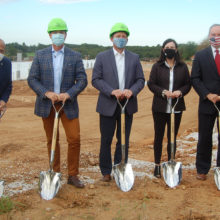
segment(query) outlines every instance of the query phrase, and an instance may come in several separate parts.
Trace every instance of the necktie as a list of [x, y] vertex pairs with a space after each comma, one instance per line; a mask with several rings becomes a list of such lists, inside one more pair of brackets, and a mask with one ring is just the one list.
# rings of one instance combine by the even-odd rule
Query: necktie
[[218, 73], [220, 77], [220, 57], [219, 50], [216, 50], [216, 52], [215, 61], [218, 72]]

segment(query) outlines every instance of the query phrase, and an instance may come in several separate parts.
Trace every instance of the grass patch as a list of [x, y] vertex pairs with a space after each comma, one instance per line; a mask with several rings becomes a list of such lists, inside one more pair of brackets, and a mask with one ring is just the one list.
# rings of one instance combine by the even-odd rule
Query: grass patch
[[1, 197], [0, 200], [0, 215], [10, 212], [15, 206], [11, 199], [8, 197]]
[[8, 213], [12, 210], [14, 209], [21, 210], [25, 209], [27, 207], [26, 205], [19, 202], [12, 201], [11, 198], [7, 197], [1, 197], [0, 200], [0, 215], [7, 213]]

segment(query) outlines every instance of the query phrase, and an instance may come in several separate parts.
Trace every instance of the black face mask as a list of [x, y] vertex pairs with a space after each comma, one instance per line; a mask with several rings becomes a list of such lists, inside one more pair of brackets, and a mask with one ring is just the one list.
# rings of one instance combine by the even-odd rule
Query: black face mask
[[165, 49], [164, 52], [165, 56], [169, 59], [173, 59], [171, 58], [175, 57], [176, 51], [173, 49]]

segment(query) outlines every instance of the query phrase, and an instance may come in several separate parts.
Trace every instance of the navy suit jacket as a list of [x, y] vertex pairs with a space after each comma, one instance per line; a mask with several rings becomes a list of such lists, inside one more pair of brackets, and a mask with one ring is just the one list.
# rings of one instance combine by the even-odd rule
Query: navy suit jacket
[[[116, 89], [119, 89], [119, 85], [117, 69], [113, 49], [111, 49], [100, 53], [97, 55], [95, 64], [93, 69], [92, 82], [93, 86], [100, 91], [98, 99], [97, 108], [96, 107], [97, 112], [105, 116], [113, 116], [117, 106], [117, 102], [116, 98], [111, 95], [112, 91]], [[138, 111], [137, 102], [137, 94], [143, 89], [145, 81], [143, 72], [141, 64], [138, 55], [131, 52], [125, 50], [125, 89], [129, 89], [133, 92], [133, 96], [130, 99], [126, 107], [127, 113], [130, 115]]]
[[12, 90], [12, 68], [11, 61], [6, 57], [4, 57], [0, 63], [0, 100], [2, 100], [6, 102], [6, 104], [8, 100]]
[[[28, 79], [28, 83], [30, 87], [34, 90], [37, 95], [35, 106], [35, 114], [41, 117], [48, 117], [50, 113], [52, 105], [51, 101], [44, 95], [48, 91], [54, 91], [54, 74], [52, 56], [52, 45], [50, 47], [37, 51], [32, 64], [29, 74]], [[62, 74], [61, 82], [60, 93], [67, 93], [70, 95], [70, 99], [67, 100], [64, 107], [64, 111], [66, 115], [69, 119], [77, 118], [79, 110], [78, 109], [77, 95], [87, 86], [87, 77], [85, 71], [80, 54], [66, 47], [64, 49], [64, 60]]]
[[[200, 97], [199, 108], [199, 112], [206, 114], [212, 114], [216, 113], [216, 110], [212, 102], [207, 99], [206, 97], [209, 93], [213, 93], [219, 95], [220, 95], [220, 77], [218, 74], [217, 68], [215, 62], [212, 51], [211, 46], [208, 47], [196, 53], [193, 63], [191, 77], [192, 84], [194, 88], [199, 95]], [[220, 109], [220, 104], [218, 101], [217, 104]]]

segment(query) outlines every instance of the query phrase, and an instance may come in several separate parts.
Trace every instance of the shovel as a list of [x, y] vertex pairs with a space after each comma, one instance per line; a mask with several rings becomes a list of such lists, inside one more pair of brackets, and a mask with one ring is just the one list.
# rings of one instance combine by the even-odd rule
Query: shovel
[[162, 164], [163, 171], [163, 175], [165, 183], [171, 188], [176, 187], [180, 182], [182, 178], [182, 163], [180, 162], [175, 162], [174, 150], [175, 140], [175, 115], [174, 111], [175, 107], [177, 104], [179, 99], [177, 97], [177, 100], [171, 111], [170, 123], [170, 127], [171, 153], [171, 160]]
[[[216, 185], [219, 191], [220, 189], [220, 167], [215, 167], [214, 170], [214, 177]], [[220, 117], [220, 112], [216, 104], [214, 104], [214, 105], [218, 112], [218, 121], [217, 119], [218, 126], [218, 130], [220, 136], [220, 126], [219, 128], [220, 124], [220, 121], [219, 123]]]
[[125, 147], [126, 149], [125, 140], [125, 108], [128, 102], [128, 98], [125, 103], [123, 107], [118, 99], [117, 100], [117, 101], [121, 109], [121, 145], [122, 159], [120, 163], [113, 166], [114, 176], [115, 181], [117, 185], [121, 190], [125, 192], [129, 191], [132, 187], [134, 183], [134, 176], [131, 164], [125, 163]]
[[[0, 180], [0, 197], [2, 197], [4, 190], [4, 181], [2, 180]], [[2, 118], [7, 108], [5, 106], [0, 112], [0, 120]]]
[[58, 117], [60, 112], [64, 105], [64, 102], [61, 107], [57, 110], [56, 109], [54, 104], [53, 103], [53, 107], [55, 111], [55, 115], [53, 131], [52, 144], [51, 148], [50, 163], [50, 167], [49, 171], [41, 171], [40, 174], [39, 182], [40, 192], [41, 197], [46, 200], [50, 200], [54, 198], [59, 190], [59, 189], [61, 185], [61, 173], [55, 172], [53, 170], [53, 166], [55, 150], [56, 142], [58, 127], [58, 123], [59, 119]]

